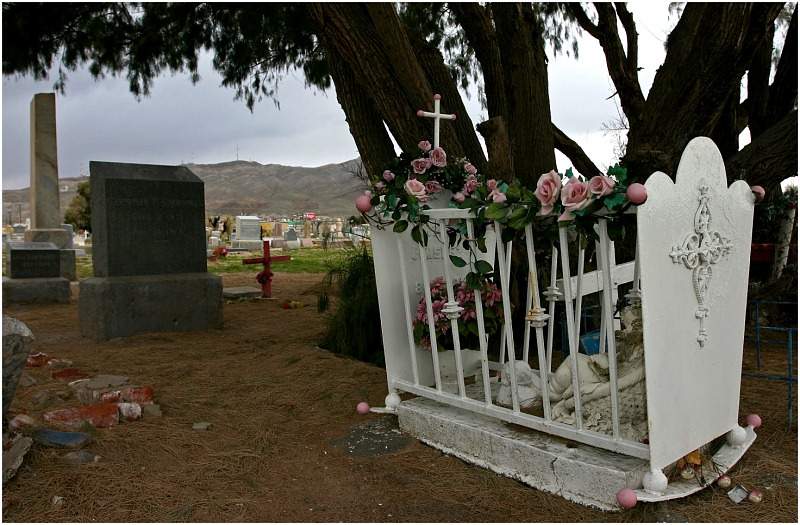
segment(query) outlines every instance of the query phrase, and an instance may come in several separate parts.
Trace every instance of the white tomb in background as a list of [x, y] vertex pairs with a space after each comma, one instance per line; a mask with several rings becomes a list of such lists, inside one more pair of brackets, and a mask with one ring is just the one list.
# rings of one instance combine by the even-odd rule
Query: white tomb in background
[[238, 248], [254, 250], [259, 250], [262, 248], [261, 227], [260, 228], [261, 219], [256, 216], [236, 216], [235, 221], [236, 233], [232, 244], [234, 248]]
[[[495, 225], [486, 260], [493, 262], [496, 251], [503, 297], [505, 321], [499, 362], [489, 361], [483, 327], [478, 370], [474, 382], [466, 381], [459, 343], [453, 343], [459, 369], [454, 389], [443, 383], [439, 354], [416, 346], [411, 329], [417, 304], [425, 295], [425, 284], [442, 275], [449, 285], [470, 270], [451, 265], [447, 245], [434, 239], [423, 249], [404, 234], [373, 228], [372, 237], [389, 393], [384, 410], [398, 413], [401, 428], [438, 449], [577, 502], [610, 510], [619, 508], [619, 494], [632, 489], [638, 501], [657, 501], [684, 497], [703, 488], [736, 463], [753, 442], [760, 418], [748, 415], [746, 427], [739, 426], [739, 397], [754, 194], [743, 180], [728, 187], [722, 157], [710, 138], [693, 139], [682, 154], [675, 183], [664, 173], [654, 173], [645, 184], [649, 200], [636, 209], [637, 259], [617, 264], [605, 220], [598, 221], [597, 271], [584, 274], [584, 249], [569, 247], [567, 228], [560, 228], [550, 267], [537, 266], [531, 226], [525, 232], [525, 252], [531, 272], [526, 299], [527, 318], [523, 341], [515, 341], [511, 328], [509, 286], [510, 243], [499, 242], [500, 223]], [[601, 300], [601, 352], [608, 355], [609, 432], [591, 430], [582, 406], [583, 385], [577, 361], [570, 359], [574, 420], [570, 425], [554, 419], [547, 386], [541, 398], [542, 415], [527, 412], [521, 407], [518, 380], [547, 385], [552, 381], [553, 313], [557, 302], [565, 308], [570, 355], [579, 354], [580, 320], [583, 297], [593, 293]], [[646, 394], [646, 440], [635, 440], [620, 429], [620, 398], [615, 330], [621, 326], [612, 316], [620, 284], [633, 283], [627, 299], [641, 306]], [[702, 447], [719, 469], [692, 480], [667, 480], [666, 474], [678, 460]], [[517, 378], [518, 366], [505, 366], [509, 407], [496, 402], [500, 384], [497, 373], [510, 356], [534, 368], [528, 376]], [[471, 233], [474, 220], [466, 210], [442, 209], [428, 211], [433, 223], [442, 225], [449, 220], [466, 220]], [[418, 397], [401, 402], [398, 392], [412, 393]], [[577, 275], [570, 276], [569, 261], [577, 261]], [[526, 433], [508, 426], [508, 422], [536, 431]], [[547, 288], [540, 289], [537, 275], [543, 272]]]

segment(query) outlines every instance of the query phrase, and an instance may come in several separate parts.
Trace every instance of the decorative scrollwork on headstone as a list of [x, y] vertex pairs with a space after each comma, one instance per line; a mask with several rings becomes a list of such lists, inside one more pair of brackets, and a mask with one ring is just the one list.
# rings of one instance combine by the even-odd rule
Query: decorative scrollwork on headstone
[[688, 269], [692, 270], [692, 278], [695, 295], [698, 305], [695, 315], [700, 324], [697, 340], [700, 346], [703, 347], [708, 338], [708, 334], [703, 321], [708, 315], [710, 308], [706, 298], [712, 274], [712, 266], [731, 251], [732, 247], [731, 241], [720, 233], [711, 229], [711, 212], [709, 207], [710, 195], [708, 186], [702, 183], [699, 187], [699, 205], [694, 217], [694, 232], [687, 235], [681, 244], [673, 247], [669, 255], [675, 264], [682, 264]]

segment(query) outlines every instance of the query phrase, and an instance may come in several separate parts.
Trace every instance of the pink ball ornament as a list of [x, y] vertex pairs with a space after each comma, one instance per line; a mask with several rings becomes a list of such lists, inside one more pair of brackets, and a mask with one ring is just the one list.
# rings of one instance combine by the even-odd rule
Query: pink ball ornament
[[366, 402], [362, 401], [357, 404], [356, 409], [357, 413], [361, 415], [363, 415], [368, 414], [370, 410], [370, 405]]
[[730, 487], [732, 483], [732, 481], [730, 477], [726, 475], [722, 475], [717, 481], [717, 485], [721, 488], [726, 489]]
[[355, 203], [356, 207], [360, 213], [365, 213], [369, 212], [372, 208], [371, 199], [371, 195], [364, 194], [356, 198]]
[[630, 509], [634, 507], [637, 503], [637, 498], [636, 494], [632, 489], [628, 488], [624, 488], [618, 492], [616, 496], [617, 500], [621, 507], [625, 509]]
[[647, 199], [647, 191], [644, 185], [637, 183], [633, 183], [627, 188], [626, 195], [628, 199], [632, 204], [637, 205], [643, 204]]
[[434, 97], [435, 100], [441, 100], [441, 98], [442, 98], [440, 94], [435, 94]]
[[422, 117], [424, 112], [423, 110], [418, 110], [416, 114], [417, 114], [418, 117]]
[[746, 417], [746, 422], [748, 426], [750, 426], [755, 429], [755, 428], [759, 428], [762, 424], [762, 420], [758, 414], [751, 414]]
[[753, 503], [759, 503], [762, 501], [763, 497], [763, 493], [759, 490], [755, 489], [750, 492], [748, 496], [748, 500]]
[[762, 186], [754, 185], [756, 186], [751, 186], [751, 190], [755, 196], [756, 202], [760, 202], [764, 199], [765, 195], [765, 190]]

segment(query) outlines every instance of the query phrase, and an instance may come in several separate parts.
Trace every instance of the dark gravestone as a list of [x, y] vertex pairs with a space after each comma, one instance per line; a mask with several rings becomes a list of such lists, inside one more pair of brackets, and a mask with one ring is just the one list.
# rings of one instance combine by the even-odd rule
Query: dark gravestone
[[284, 238], [284, 240], [289, 241], [297, 241], [298, 237], [296, 232], [294, 229], [290, 229], [285, 233]]
[[207, 273], [203, 182], [186, 167], [97, 162], [90, 162], [90, 179], [92, 202], [93, 251], [94, 277], [80, 281], [79, 315], [81, 334], [101, 340], [147, 332], [203, 330], [222, 327], [222, 284], [221, 277]]
[[202, 181], [186, 167], [98, 162], [90, 162], [90, 178], [92, 202], [93, 260], [95, 277], [104, 277], [206, 272], [206, 243], [204, 227], [204, 186]]
[[9, 244], [8, 275], [13, 279], [46, 278], [60, 277], [61, 267], [60, 251], [54, 244], [43, 242], [13, 242]]

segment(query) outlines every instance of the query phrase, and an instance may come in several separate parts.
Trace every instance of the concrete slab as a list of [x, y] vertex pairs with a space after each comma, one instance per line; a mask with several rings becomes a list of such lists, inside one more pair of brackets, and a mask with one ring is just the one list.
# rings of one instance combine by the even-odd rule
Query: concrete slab
[[603, 450], [556, 437], [422, 398], [416, 398], [401, 403], [398, 409], [399, 427], [429, 445], [466, 461], [520, 481], [534, 488], [561, 496], [571, 501], [605, 510], [620, 510], [616, 498], [617, 492], [623, 488], [640, 488], [642, 479], [649, 466], [647, 461]]
[[397, 452], [407, 447], [413, 442], [413, 438], [401, 432], [395, 417], [379, 417], [353, 427], [347, 435], [331, 441], [331, 445], [344, 450], [350, 455], [358, 457], [374, 457]]
[[262, 293], [261, 289], [257, 287], [243, 286], [239, 287], [229, 287], [223, 288], [223, 297], [226, 299], [253, 298], [261, 297]]
[[12, 304], [39, 303], [69, 303], [70, 297], [70, 284], [68, 280], [62, 277], [44, 278], [10, 279], [12, 278], [3, 277], [3, 294], [2, 299], [3, 305]]

